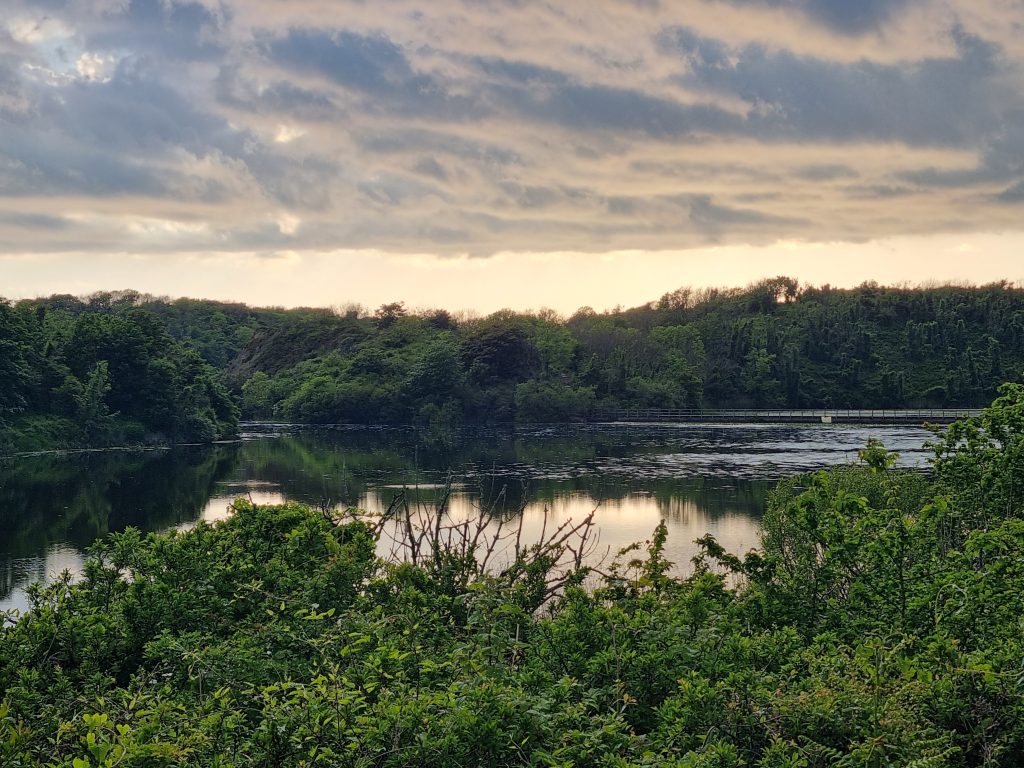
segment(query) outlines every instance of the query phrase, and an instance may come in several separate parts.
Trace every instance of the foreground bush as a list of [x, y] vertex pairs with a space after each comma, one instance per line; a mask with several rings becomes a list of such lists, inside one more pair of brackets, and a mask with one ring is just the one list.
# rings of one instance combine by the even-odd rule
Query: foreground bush
[[[131, 530], [96, 544], [80, 584], [62, 580], [33, 594], [33, 610], [0, 634], [0, 766], [450, 766], [454, 765], [802, 767], [833, 766], [1016, 766], [1024, 750], [1022, 618], [1024, 614], [1024, 509], [1014, 473], [1024, 458], [1024, 389], [1010, 387], [980, 420], [952, 428], [938, 446], [933, 479], [893, 470], [890, 456], [877, 444], [863, 451], [864, 465], [820, 473], [779, 486], [765, 519], [763, 550], [740, 559], [707, 538], [688, 578], [675, 577], [662, 555], [665, 529], [660, 526], [644, 552], [587, 575], [581, 567], [588, 527], [562, 529], [542, 547], [515, 546], [503, 560], [488, 549], [495, 531], [395, 508], [387, 520], [339, 518], [300, 506], [258, 507], [239, 501], [230, 520], [187, 532], [144, 536]], [[406, 562], [384, 562], [374, 554], [380, 537], [391, 536]]]

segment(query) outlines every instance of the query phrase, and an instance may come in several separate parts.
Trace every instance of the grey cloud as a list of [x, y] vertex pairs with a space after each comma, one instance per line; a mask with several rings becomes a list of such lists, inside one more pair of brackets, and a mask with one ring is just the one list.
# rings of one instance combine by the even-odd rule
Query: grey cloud
[[440, 243], [448, 245], [458, 245], [472, 242], [473, 236], [469, 230], [463, 228], [436, 226], [427, 224], [419, 226], [415, 231], [415, 235], [423, 241], [427, 242]]
[[172, 89], [125, 66], [109, 82], [73, 82], [58, 88], [36, 89], [32, 114], [6, 126], [4, 143], [0, 144], [0, 159], [6, 172], [0, 174], [0, 193], [7, 195], [41, 194], [48, 195], [72, 193], [103, 196], [128, 194], [183, 197], [215, 202], [225, 194], [220, 182], [195, 178], [161, 162], [176, 159], [182, 149], [200, 158], [215, 152], [237, 157], [244, 154], [245, 133], [232, 128], [224, 118], [202, 111]]
[[468, 60], [485, 81], [479, 87], [489, 102], [513, 119], [526, 118], [585, 132], [634, 132], [656, 137], [675, 138], [690, 136], [703, 132], [732, 132], [739, 124], [734, 116], [712, 105], [690, 105], [627, 88], [580, 82], [555, 69], [517, 60], [489, 57]]
[[146, 196], [162, 196], [169, 192], [167, 182], [155, 168], [151, 169], [119, 156], [109, 148], [99, 151], [83, 151], [81, 147], [67, 143], [67, 136], [9, 126], [5, 132], [5, 142], [0, 147], [0, 196], [79, 194], [105, 196], [120, 194], [134, 194]]
[[359, 182], [356, 187], [362, 195], [374, 203], [388, 207], [402, 205], [411, 201], [418, 200], [428, 197], [435, 197], [441, 200], [447, 200], [447, 195], [434, 185], [426, 183], [412, 177], [395, 175], [386, 175]]
[[[760, 183], [777, 183], [783, 180], [778, 172], [768, 170], [751, 162], [747, 164], [726, 161], [712, 162], [671, 162], [661, 163], [649, 161], [637, 161], [630, 164], [631, 170], [641, 173], [682, 180], [701, 180], [713, 177], [745, 180]], [[800, 170], [796, 175], [802, 178]]]
[[1024, 203], [1024, 180], [1022, 180], [1004, 190], [996, 195], [996, 199], [1001, 202], [1010, 203]]
[[491, 57], [478, 57], [468, 60], [470, 64], [478, 69], [481, 74], [495, 81], [513, 85], [517, 87], [527, 86], [532, 87], [545, 87], [549, 86], [562, 87], [569, 85], [571, 81], [570, 77], [565, 73], [552, 68], [527, 62]]
[[16, 63], [20, 60], [30, 59], [33, 58], [31, 49], [14, 38], [8, 29], [0, 27], [0, 61], [5, 61], [9, 63]]
[[487, 166], [521, 165], [524, 161], [522, 155], [515, 149], [495, 143], [434, 130], [399, 127], [355, 134], [355, 138], [363, 150], [379, 154], [400, 154], [423, 151], [447, 155]]
[[602, 202], [602, 196], [587, 188], [562, 184], [558, 185], [526, 184], [516, 181], [506, 180], [499, 182], [498, 186], [515, 207], [525, 210], [551, 208], [559, 206], [581, 210], [586, 210]]
[[876, 184], [874, 185], [848, 185], [843, 188], [844, 192], [855, 199], [889, 199], [918, 193], [920, 190], [912, 186], [892, 184]]
[[504, 103], [514, 108], [516, 113], [539, 121], [548, 122], [578, 131], [613, 132], [625, 131], [665, 139], [692, 137], [704, 133], [737, 133], [741, 123], [735, 116], [711, 105], [688, 105], [648, 95], [640, 91], [608, 86], [570, 83], [539, 92], [524, 88], [504, 88], [501, 93]]
[[760, 225], [768, 224], [797, 225], [806, 222], [798, 218], [776, 216], [751, 209], [731, 207], [715, 203], [710, 195], [694, 195], [681, 197], [679, 201], [689, 207], [689, 214], [691, 221], [706, 230], [716, 232], [727, 226]]
[[742, 99], [753, 108], [743, 127], [744, 133], [770, 139], [890, 140], [951, 145], [977, 142], [1002, 124], [1001, 111], [1004, 105], [992, 99], [990, 78], [998, 67], [995, 48], [958, 30], [953, 31], [961, 55], [955, 58], [931, 59], [901, 65], [877, 63], [863, 60], [852, 63], [830, 62], [750, 45], [725, 55], [720, 42], [702, 38], [689, 29], [674, 29], [662, 35], [659, 42], [667, 48], [676, 50], [689, 69], [679, 79], [689, 87]]
[[486, 111], [480, 102], [450, 91], [446, 82], [433, 75], [417, 71], [401, 48], [384, 35], [363, 35], [344, 30], [335, 32], [305, 29], [290, 29], [286, 35], [265, 41], [262, 46], [267, 56], [276, 63], [294, 70], [319, 74], [342, 87], [368, 97], [362, 106], [369, 111], [428, 114], [452, 119], [481, 118]]
[[147, 55], [159, 54], [167, 59], [209, 59], [219, 56], [224, 50], [219, 35], [227, 21], [223, 7], [220, 14], [214, 13], [203, 3], [186, 0], [129, 0], [118, 12], [107, 14], [87, 26], [86, 40], [91, 48], [115, 49], [127, 47]]
[[246, 167], [260, 183], [261, 187], [269, 196], [287, 207], [321, 212], [329, 209], [332, 204], [333, 181], [343, 173], [342, 166], [336, 161], [324, 155], [308, 155], [298, 159], [284, 156], [267, 151], [248, 153], [245, 159]]
[[640, 210], [641, 206], [641, 201], [639, 198], [626, 196], [611, 196], [606, 201], [606, 210], [611, 214], [617, 216], [632, 216]]
[[[949, 55], [899, 61], [798, 54], [788, 44], [794, 34], [866, 36], [901, 15], [918, 0], [725, 0], [742, 9], [758, 5], [790, 10], [793, 28], [781, 37], [738, 46], [696, 31], [704, 4], [692, 8], [695, 28], [664, 28], [660, 20], [679, 17], [670, 4], [637, 0], [596, 0], [590, 16], [575, 25], [562, 8], [513, 0], [456, 0], [374, 17], [362, 2], [340, 3], [329, 25], [319, 26], [301, 0], [275, 5], [253, 29], [254, 9], [231, 0], [131, 0], [125, 4], [51, 3], [46, 12], [27, 0], [12, 0], [21, 16], [48, 12], [64, 25], [55, 38], [38, 44], [17, 40], [0, 26], [0, 193], [13, 210], [19, 196], [66, 196], [87, 212], [93, 199], [121, 197], [126, 215], [144, 215], [161, 201], [186, 204], [203, 226], [189, 230], [189, 245], [227, 250], [368, 247], [485, 255], [507, 248], [687, 247], [706, 242], [765, 242], [782, 237], [861, 238], [950, 226], [979, 226], [1024, 197], [1024, 99], [1019, 52], [1001, 48], [962, 25], [949, 28]], [[39, 247], [80, 236], [78, 225], [28, 214], [0, 214], [0, 242], [25, 241], [38, 230]], [[120, 61], [110, 78], [87, 81], [75, 72], [77, 57], [85, 52]], [[636, 28], [635, 45], [602, 38], [614, 13]], [[914, 194], [913, 221], [901, 222], [884, 200]], [[89, 232], [95, 247], [117, 241], [118, 229], [102, 220]], [[272, 140], [282, 124], [302, 140]], [[553, 26], [534, 34], [516, 24], [545, 24]], [[949, 190], [966, 190], [952, 211]], [[284, 209], [300, 223], [276, 224]], [[461, 38], [447, 32], [453, 24], [467, 31]]]
[[800, 4], [804, 13], [832, 28], [850, 34], [855, 34], [879, 28], [895, 14], [912, 4], [912, 0], [808, 0]]
[[44, 214], [0, 211], [0, 226], [4, 225], [27, 229], [66, 230], [72, 226], [72, 222], [63, 217]]
[[860, 173], [846, 165], [838, 164], [817, 164], [804, 166], [795, 170], [794, 173], [798, 178], [814, 181], [830, 181], [840, 179], [849, 179], [858, 177]]
[[753, 192], [751, 193], [740, 193], [733, 196], [733, 198], [736, 202], [747, 203], [752, 203], [773, 202], [782, 200], [784, 195], [780, 192]]
[[320, 121], [341, 119], [345, 112], [328, 93], [307, 88], [280, 79], [265, 85], [254, 83], [243, 75], [240, 65], [222, 66], [215, 82], [215, 94], [221, 104], [234, 108], [261, 114], [267, 114], [307, 121]]
[[284, 65], [318, 72], [345, 86], [372, 93], [382, 93], [428, 83], [424, 79], [416, 83], [417, 77], [401, 49], [383, 35], [370, 37], [344, 31], [333, 34], [316, 30], [291, 29], [284, 37], [272, 40], [265, 45], [271, 58]]
[[538, 185], [531, 185], [508, 181], [499, 182], [499, 187], [517, 208], [534, 209], [546, 208], [565, 198], [560, 190]]
[[148, 73], [138, 73], [124, 66], [109, 82], [76, 83], [61, 90], [60, 99], [49, 99], [46, 116], [64, 125], [69, 132], [92, 145], [116, 148], [118, 152], [146, 151], [150, 152], [181, 148], [200, 156], [217, 149], [232, 155], [241, 153], [246, 133], [233, 127], [222, 116], [200, 109], [174, 89], [161, 83]]
[[[925, 187], [953, 188], [969, 186], [984, 183], [991, 179], [992, 171], [983, 166], [973, 168], [951, 169], [929, 167], [897, 173], [896, 178], [916, 185], [920, 188]], [[1006, 171], [999, 171], [1000, 176]]]
[[15, 123], [21, 122], [34, 106], [31, 97], [14, 67], [9, 66], [0, 59], [0, 121]]
[[221, 203], [239, 194], [220, 179], [204, 177], [178, 168], [183, 153], [231, 165], [258, 181], [262, 192], [285, 205], [321, 209], [330, 203], [330, 181], [339, 173], [336, 161], [319, 156], [287, 157], [261, 142], [249, 129], [231, 124], [226, 116], [185, 96], [175, 88], [164, 83], [154, 67], [136, 59], [123, 60], [109, 81], [77, 81], [35, 91], [33, 114], [7, 127], [0, 149], [0, 195], [36, 194], [131, 195]]
[[975, 167], [954, 169], [927, 167], [897, 174], [899, 179], [924, 187], [961, 188], [977, 185], [1011, 181], [1024, 174], [1024, 108], [1007, 109], [1003, 121], [992, 126], [992, 132], [979, 143], [980, 161]]
[[730, 0], [736, 5], [760, 5], [777, 8], [789, 9], [838, 32], [849, 35], [856, 35], [878, 30], [895, 15], [914, 3], [917, 0]]
[[783, 226], [790, 228], [806, 224], [806, 220], [794, 217], [783, 217], [767, 213], [751, 208], [736, 207], [718, 202], [710, 194], [681, 194], [644, 197], [636, 196], [614, 196], [606, 199], [606, 208], [611, 215], [626, 217], [643, 217], [649, 224], [653, 221], [677, 220], [681, 216], [685, 217], [705, 238], [712, 241], [717, 240], [727, 228], [747, 229], [766, 225]]
[[443, 182], [448, 180], [449, 176], [445, 168], [433, 157], [424, 157], [418, 160], [412, 168], [417, 173], [431, 177]]

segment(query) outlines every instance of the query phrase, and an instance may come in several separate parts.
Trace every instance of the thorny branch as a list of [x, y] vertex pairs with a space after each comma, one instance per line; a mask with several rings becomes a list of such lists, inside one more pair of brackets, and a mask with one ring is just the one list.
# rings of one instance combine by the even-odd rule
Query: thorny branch
[[598, 565], [605, 558], [598, 556], [599, 534], [594, 522], [596, 508], [579, 520], [568, 519], [556, 525], [545, 506], [538, 538], [531, 535], [524, 502], [508, 509], [507, 487], [503, 485], [491, 504], [477, 506], [473, 515], [460, 520], [449, 510], [455, 478], [449, 473], [434, 502], [411, 502], [408, 487], [397, 493], [383, 514], [372, 517], [358, 510], [347, 510], [345, 519], [357, 518], [369, 523], [379, 542], [386, 544], [382, 556], [388, 563], [408, 562], [446, 576], [462, 587], [483, 578], [496, 579], [510, 586], [529, 583], [537, 589], [538, 608], [571, 584], [580, 582], [593, 565]]

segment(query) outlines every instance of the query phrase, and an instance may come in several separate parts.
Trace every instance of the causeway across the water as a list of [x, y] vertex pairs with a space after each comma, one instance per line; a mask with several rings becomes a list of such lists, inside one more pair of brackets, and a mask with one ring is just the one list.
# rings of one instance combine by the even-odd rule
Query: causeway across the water
[[888, 424], [899, 425], [946, 424], [964, 418], [978, 416], [982, 409], [623, 409], [599, 414], [598, 421], [639, 423], [650, 422], [699, 423], [763, 423]]

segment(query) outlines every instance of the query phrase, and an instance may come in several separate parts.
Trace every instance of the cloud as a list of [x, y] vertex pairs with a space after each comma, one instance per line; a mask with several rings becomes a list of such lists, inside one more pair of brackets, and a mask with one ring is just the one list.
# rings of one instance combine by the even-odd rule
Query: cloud
[[203, 3], [186, 0], [129, 0], [122, 5], [114, 5], [105, 13], [99, 14], [98, 24], [87, 26], [85, 37], [90, 47], [105, 49], [129, 48], [146, 55], [176, 60], [214, 59], [225, 53], [220, 37], [230, 19], [230, 13], [223, 4], [215, 11]]
[[383, 34], [365, 35], [343, 30], [335, 32], [306, 29], [291, 29], [284, 36], [272, 38], [261, 46], [270, 60], [286, 68], [300, 72], [320, 75], [351, 92], [369, 97], [362, 101], [362, 107], [372, 113], [390, 112], [439, 115], [448, 119], [483, 116], [478, 104], [450, 90], [444, 80], [414, 68], [403, 49]]
[[69, 227], [72, 223], [62, 217], [44, 214], [0, 212], [0, 222], [4, 225], [21, 228], [32, 229], [63, 230]]
[[1024, 169], [1024, 49], [1012, 33], [1014, 16], [995, 0], [699, 0], [686, 4], [600, 0], [585, 4], [538, 4], [501, 0], [393, 0], [387, 11], [357, 0], [250, 0], [78, 0], [74, 2], [11, 0], [0, 42], [0, 245], [23, 251], [124, 249], [171, 254], [182, 249], [279, 253], [346, 248], [488, 256], [500, 251], [694, 248], [709, 244], [858, 241], [938, 231], [1016, 231]]
[[254, 81], [244, 75], [239, 64], [223, 65], [214, 81], [213, 93], [219, 104], [234, 110], [311, 122], [337, 120], [344, 118], [344, 112], [330, 94], [291, 83], [286, 80], [278, 80], [268, 83]]
[[881, 64], [869, 61], [846, 63], [798, 56], [786, 51], [771, 51], [758, 44], [730, 50], [717, 41], [704, 39], [689, 29], [681, 28], [666, 31], [660, 40], [667, 51], [676, 52], [687, 70], [680, 74], [680, 83], [697, 90], [735, 98], [747, 105], [747, 114], [741, 130], [768, 140], [868, 140], [961, 145], [975, 141], [1004, 125], [1001, 113], [1006, 105], [992, 96], [998, 67], [998, 49], [958, 28], [952, 31], [958, 55], [897, 64]]
[[234, 128], [222, 117], [199, 110], [175, 90], [142, 73], [122, 69], [104, 82], [88, 78], [56, 87], [35, 89], [32, 114], [10, 123], [5, 129], [5, 140], [0, 147], [0, 158], [6, 170], [0, 177], [0, 193], [7, 195], [48, 195], [74, 193], [99, 196], [128, 194], [166, 196], [188, 194], [210, 199], [218, 197], [218, 184], [214, 178], [187, 191], [185, 182], [191, 175], [183, 162], [187, 155], [194, 158], [218, 154], [234, 157], [243, 153], [244, 132]]
[[800, 14], [807, 18], [846, 35], [857, 35], [878, 30], [893, 17], [914, 3], [914, 0], [732, 0], [740, 4], [760, 4]]
[[999, 193], [995, 196], [1000, 202], [1015, 203], [1024, 203], [1024, 181], [1020, 181], [1004, 190]]

